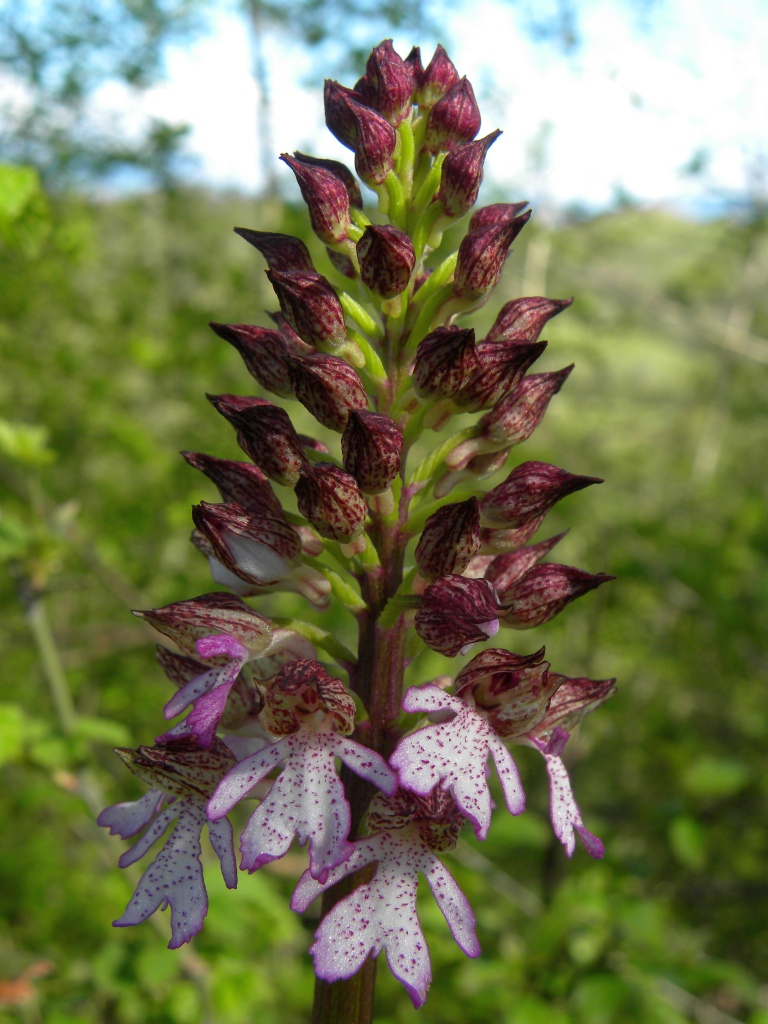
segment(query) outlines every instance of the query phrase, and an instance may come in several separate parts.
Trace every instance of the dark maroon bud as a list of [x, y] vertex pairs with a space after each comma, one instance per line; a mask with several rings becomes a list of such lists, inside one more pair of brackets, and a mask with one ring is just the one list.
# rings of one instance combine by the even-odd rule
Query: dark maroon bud
[[[546, 515], [543, 514], [528, 521], [522, 526], [514, 528], [498, 529], [490, 529], [485, 527], [481, 528], [481, 546], [480, 551], [482, 555], [506, 553], [517, 550], [536, 534]], [[481, 523], [484, 519], [484, 514], [481, 505]]]
[[391, 418], [382, 414], [364, 411], [351, 411], [341, 441], [344, 469], [353, 476], [364, 494], [375, 495], [386, 491], [399, 472], [403, 438], [401, 430]]
[[295, 489], [299, 511], [323, 537], [347, 543], [362, 532], [367, 512], [366, 502], [353, 476], [331, 463], [318, 463], [302, 467]]
[[413, 244], [408, 235], [392, 226], [369, 225], [357, 243], [357, 253], [359, 261], [361, 277], [365, 285], [376, 295], [385, 299], [392, 299], [407, 288], [415, 263], [415, 254]]
[[448, 154], [442, 167], [440, 188], [436, 198], [442, 202], [445, 214], [454, 219], [465, 214], [476, 202], [483, 176], [483, 167], [488, 149], [502, 132], [497, 130], [482, 139], [459, 145]]
[[599, 478], [575, 475], [555, 466], [535, 461], [529, 461], [515, 468], [505, 481], [487, 493], [481, 500], [481, 520], [485, 526], [508, 528], [518, 528], [544, 515], [553, 505], [566, 496], [590, 485], [604, 482]]
[[299, 238], [279, 233], [257, 231], [250, 229], [237, 227], [233, 230], [260, 251], [271, 270], [282, 271], [297, 271], [316, 272], [306, 245]]
[[526, 573], [507, 591], [499, 596], [504, 609], [501, 619], [503, 624], [518, 629], [528, 629], [542, 624], [552, 619], [574, 600], [615, 577], [603, 573], [592, 575], [574, 567], [548, 563], [535, 566]]
[[301, 442], [286, 411], [263, 399], [224, 395], [214, 396], [208, 395], [209, 399], [217, 410], [237, 428], [237, 443], [269, 478], [281, 484], [292, 486], [298, 478], [300, 468], [306, 461]]
[[132, 612], [172, 639], [183, 653], [196, 656], [195, 641], [204, 637], [224, 633], [233, 637], [250, 649], [260, 651], [269, 645], [272, 633], [270, 623], [236, 596], [223, 592], [215, 592], [190, 600], [178, 602], [156, 609]]
[[570, 732], [587, 714], [592, 712], [616, 692], [615, 679], [595, 680], [584, 678], [571, 678], [557, 675], [559, 687], [552, 699], [544, 717], [537, 726], [537, 734], [546, 735], [558, 726]]
[[426, 131], [425, 146], [433, 155], [442, 150], [449, 151], [462, 144], [473, 140], [479, 131], [481, 120], [480, 113], [471, 84], [464, 76], [433, 106], [429, 113]]
[[529, 205], [527, 200], [515, 203], [497, 203], [479, 208], [471, 217], [469, 227], [470, 232], [486, 227], [497, 226], [515, 219]]
[[334, 349], [346, 342], [347, 338], [343, 311], [337, 295], [329, 281], [321, 275], [304, 271], [284, 272], [269, 270], [267, 276], [274, 288], [283, 314], [291, 327], [302, 340], [321, 349]]
[[530, 569], [546, 556], [565, 535], [567, 530], [553, 537], [533, 545], [518, 548], [495, 557], [485, 571], [484, 577], [491, 582], [499, 593], [507, 591]]
[[[432, 107], [454, 86], [459, 82], [459, 76], [445, 49], [438, 43], [433, 57], [421, 76], [416, 88], [416, 101], [422, 109], [427, 109]], [[420, 54], [417, 53], [419, 65], [421, 64]]]
[[288, 349], [279, 332], [253, 325], [239, 324], [228, 325], [210, 322], [209, 326], [220, 337], [235, 347], [240, 354], [250, 374], [267, 390], [283, 397], [292, 397], [292, 391], [288, 376]]
[[358, 175], [366, 184], [373, 186], [383, 183], [392, 167], [397, 138], [395, 130], [385, 117], [361, 101], [358, 95], [334, 82], [326, 81], [325, 96], [326, 124], [340, 142], [355, 152], [355, 164]]
[[520, 656], [502, 649], [486, 649], [476, 656], [456, 676], [456, 695], [473, 703], [502, 738], [524, 735], [541, 721], [554, 694], [561, 683], [562, 677], [548, 671], [551, 666], [544, 659], [544, 648], [528, 656]]
[[510, 341], [523, 342], [537, 341], [546, 322], [570, 306], [574, 299], [554, 300], [541, 297], [526, 297], [510, 301], [503, 306], [488, 334], [486, 340], [490, 342]]
[[477, 411], [493, 406], [518, 385], [526, 371], [542, 353], [546, 347], [546, 341], [528, 344], [506, 343], [490, 343], [483, 341], [476, 346], [477, 369], [466, 385], [456, 397], [456, 403], [466, 411]]
[[370, 55], [367, 62], [362, 93], [365, 97], [365, 102], [381, 113], [392, 125], [396, 126], [409, 114], [413, 87], [414, 70], [412, 65], [405, 62], [394, 50], [391, 38], [376, 46]]
[[449, 398], [460, 392], [469, 382], [478, 369], [474, 329], [446, 326], [437, 328], [424, 337], [418, 345], [413, 373], [414, 390], [421, 398]]
[[236, 503], [248, 511], [256, 513], [267, 512], [277, 516], [282, 516], [282, 507], [266, 476], [257, 466], [250, 463], [220, 459], [206, 454], [183, 451], [182, 455], [189, 464], [203, 473], [216, 485], [225, 503]]
[[474, 643], [483, 641], [495, 635], [499, 627], [498, 617], [501, 611], [495, 590], [491, 584], [484, 580], [467, 578], [459, 575], [447, 575], [437, 579], [424, 590], [420, 606], [414, 622], [417, 633], [430, 648], [449, 657], [465, 653]]
[[454, 294], [459, 298], [472, 302], [486, 298], [498, 282], [511, 244], [530, 218], [529, 212], [504, 224], [477, 229], [468, 233], [460, 244], [454, 280]]
[[269, 586], [286, 578], [294, 568], [301, 563], [301, 540], [298, 534], [283, 518], [268, 514], [254, 515], [235, 504], [216, 505], [203, 502], [192, 510], [193, 521], [209, 540], [216, 558], [227, 570], [248, 583], [258, 586]]
[[507, 446], [519, 444], [528, 439], [541, 421], [552, 397], [558, 392], [573, 369], [572, 364], [560, 371], [526, 376], [519, 383], [513, 392], [504, 398], [479, 421], [482, 439]]
[[329, 260], [339, 273], [352, 280], [356, 279], [358, 275], [355, 266], [352, 261], [346, 253], [336, 251], [330, 248], [326, 247], [326, 253]]
[[411, 70], [413, 86], [413, 96], [417, 93], [421, 87], [425, 74], [421, 59], [420, 48], [417, 46], [413, 46], [405, 61]]
[[473, 497], [463, 502], [445, 505], [427, 519], [420, 539], [415, 551], [415, 559], [422, 576], [433, 579], [437, 577], [463, 573], [480, 547], [480, 525], [479, 502]]
[[358, 209], [363, 210], [363, 200], [358, 180], [345, 164], [339, 161], [311, 156], [295, 150], [293, 156], [304, 165], [324, 168], [332, 173], [344, 183], [348, 193], [350, 205]]
[[336, 174], [324, 167], [306, 163], [285, 153], [280, 157], [294, 172], [304, 199], [307, 205], [313, 230], [321, 240], [327, 244], [335, 244], [343, 241], [347, 238], [350, 221], [350, 206], [348, 189], [345, 184]]
[[290, 379], [295, 396], [321, 424], [332, 430], [342, 432], [346, 426], [350, 409], [367, 409], [368, 401], [364, 386], [355, 370], [344, 360], [330, 355], [317, 354], [302, 358], [292, 359], [289, 368]]

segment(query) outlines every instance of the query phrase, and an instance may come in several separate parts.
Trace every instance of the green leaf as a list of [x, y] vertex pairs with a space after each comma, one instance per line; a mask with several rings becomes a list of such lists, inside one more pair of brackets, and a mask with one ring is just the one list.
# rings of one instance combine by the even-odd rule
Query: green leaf
[[26, 465], [38, 466], [47, 465], [55, 461], [56, 456], [54, 451], [48, 447], [48, 430], [43, 425], [14, 422], [0, 418], [0, 454], [13, 461]]
[[0, 765], [21, 760], [24, 751], [26, 716], [22, 706], [15, 704], [0, 704]]
[[733, 795], [744, 787], [750, 778], [747, 766], [742, 762], [732, 759], [703, 756], [690, 764], [683, 775], [683, 783], [688, 793], [696, 797], [725, 798]]

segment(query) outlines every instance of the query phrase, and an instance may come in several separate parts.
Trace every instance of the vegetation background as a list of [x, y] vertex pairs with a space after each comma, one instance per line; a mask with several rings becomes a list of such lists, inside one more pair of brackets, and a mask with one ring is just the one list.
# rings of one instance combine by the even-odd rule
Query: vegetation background
[[[573, 739], [569, 763], [586, 824], [606, 841], [606, 860], [593, 863], [580, 848], [570, 863], [548, 828], [546, 783], [536, 757], [518, 751], [531, 808], [519, 820], [500, 813], [483, 845], [466, 836], [448, 862], [475, 908], [483, 956], [465, 960], [429, 898], [422, 909], [436, 976], [421, 1022], [466, 1024], [768, 1024], [768, 774], [765, 615], [768, 600], [766, 456], [768, 449], [768, 218], [764, 204], [748, 195], [717, 218], [699, 222], [626, 203], [598, 216], [573, 213], [532, 222], [516, 245], [498, 292], [476, 321], [481, 333], [503, 301], [521, 294], [576, 295], [574, 307], [549, 325], [546, 370], [576, 362], [576, 370], [521, 454], [606, 478], [604, 486], [568, 500], [550, 519], [551, 530], [573, 528], [561, 547], [563, 561], [620, 577], [541, 630], [518, 636], [521, 653], [546, 643], [550, 660], [569, 675], [618, 676], [619, 692]], [[159, 126], [130, 153], [40, 116], [5, 132], [12, 163], [0, 169], [0, 641], [3, 650], [0, 707], [0, 1024], [297, 1024], [307, 1018], [313, 981], [307, 950], [312, 931], [286, 905], [303, 860], [300, 851], [226, 890], [210, 871], [211, 909], [203, 932], [190, 948], [167, 952], [168, 924], [161, 914], [140, 928], [112, 930], [141, 870], [118, 871], [119, 843], [94, 825], [101, 806], [140, 794], [110, 748], [150, 741], [159, 730], [168, 682], [154, 662], [153, 636], [127, 609], [157, 606], [210, 589], [207, 567], [188, 542], [190, 505], [214, 493], [177, 454], [182, 448], [238, 457], [232, 431], [204, 400], [204, 392], [249, 392], [252, 384], [235, 352], [210, 333], [206, 321], [262, 322], [273, 303], [258, 254], [230, 232], [235, 223], [308, 236], [304, 210], [275, 196], [257, 199], [188, 188], [171, 170], [176, 137]], [[160, 24], [150, 3], [98, 7], [151, 28], [134, 57], [151, 78], [154, 45], [185, 27], [190, 8]], [[127, 165], [148, 168], [153, 188], [95, 200], [108, 169]], [[410, 1001], [381, 965], [378, 1022], [412, 1022]], [[74, 110], [92, 86], [75, 73], [106, 50], [83, 29], [63, 109]], [[26, 78], [45, 113], [62, 85], [44, 70], [46, 46], [38, 46], [39, 67]], [[422, 680], [439, 674], [444, 663], [436, 657], [419, 666]], [[269, 4], [252, 4], [251, 15], [274, 16]], [[24, 27], [4, 20], [6, 43]]]

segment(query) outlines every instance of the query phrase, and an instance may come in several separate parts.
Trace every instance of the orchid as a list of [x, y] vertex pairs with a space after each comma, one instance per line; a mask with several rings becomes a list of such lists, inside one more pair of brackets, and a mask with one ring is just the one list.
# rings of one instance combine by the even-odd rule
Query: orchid
[[[572, 679], [551, 671], [543, 650], [524, 655], [488, 643], [514, 629], [535, 629], [612, 577], [543, 561], [563, 534], [530, 543], [554, 504], [600, 480], [538, 461], [514, 462], [512, 454], [538, 427], [574, 368], [530, 374], [548, 344], [539, 335], [573, 300], [525, 296], [505, 302], [484, 339], [463, 319], [492, 297], [514, 242], [532, 216], [525, 201], [474, 208], [498, 130], [477, 139], [481, 121], [474, 91], [440, 45], [425, 68], [418, 48], [402, 59], [388, 39], [374, 49], [354, 89], [327, 81], [324, 92], [326, 126], [353, 157], [357, 176], [342, 162], [301, 153], [281, 154], [306, 203], [322, 266], [300, 237], [238, 226], [237, 234], [257, 251], [276, 298], [270, 327], [212, 321], [212, 330], [243, 357], [245, 394], [209, 394], [248, 462], [185, 451], [185, 460], [217, 486], [222, 501], [195, 504], [193, 541], [222, 590], [137, 614], [168, 639], [157, 655], [176, 691], [165, 704], [166, 719], [184, 715], [150, 748], [117, 752], [151, 788], [149, 795], [103, 811], [99, 823], [125, 838], [146, 831], [120, 863], [133, 863], [176, 821], [175, 829], [116, 924], [136, 924], [170, 904], [173, 947], [200, 930], [207, 906], [200, 862], [200, 832], [207, 826], [228, 886], [236, 882], [229, 813], [244, 799], [257, 801], [240, 837], [241, 868], [252, 873], [287, 855], [294, 841], [307, 848], [308, 864], [290, 903], [299, 914], [322, 893], [322, 917], [311, 949], [317, 978], [313, 1024], [372, 1024], [375, 973], [371, 961], [381, 952], [417, 1007], [424, 1003], [431, 980], [429, 951], [416, 910], [417, 875], [423, 873], [459, 946], [472, 958], [480, 953], [472, 909], [437, 854], [453, 849], [466, 822], [480, 841], [492, 834], [491, 760], [509, 813], [522, 814], [526, 801], [510, 744], [534, 746], [546, 760], [554, 833], [572, 855], [578, 833], [593, 856], [602, 856], [602, 843], [585, 828], [561, 754], [577, 722], [614, 692], [613, 680]], [[426, 649], [448, 660], [474, 653], [468, 664], [433, 682], [405, 677], [410, 663]], [[457, 250], [433, 259], [447, 229], [471, 214]], [[318, 423], [318, 437], [300, 434], [292, 418], [297, 406]], [[369, 217], [358, 178], [374, 196], [379, 213]], [[290, 615], [279, 617], [271, 596], [279, 590]], [[462, 427], [435, 437], [459, 415]]]

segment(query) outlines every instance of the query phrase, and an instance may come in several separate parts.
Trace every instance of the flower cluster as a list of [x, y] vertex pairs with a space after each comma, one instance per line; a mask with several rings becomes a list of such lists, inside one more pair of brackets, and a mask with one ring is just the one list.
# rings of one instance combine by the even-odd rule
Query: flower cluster
[[[511, 815], [524, 811], [525, 799], [510, 744], [526, 744], [542, 753], [549, 778], [552, 828], [570, 857], [578, 834], [591, 856], [602, 857], [602, 843], [584, 826], [561, 755], [574, 725], [613, 693], [613, 680], [574, 679], [552, 672], [543, 651], [521, 656], [505, 648], [507, 632], [540, 626], [611, 577], [544, 560], [563, 535], [529, 543], [556, 502], [598, 480], [534, 460], [506, 466], [511, 450], [529, 437], [573, 369], [529, 373], [546, 346], [541, 330], [572, 301], [524, 296], [503, 305], [487, 335], [479, 340], [463, 318], [486, 301], [498, 282], [512, 243], [531, 216], [524, 203], [496, 204], [473, 211], [458, 250], [435, 260], [445, 229], [473, 210], [487, 154], [499, 131], [478, 139], [480, 116], [474, 93], [440, 46], [425, 68], [417, 48], [402, 60], [388, 39], [374, 49], [355, 88], [325, 83], [327, 128], [353, 154], [356, 174], [377, 199], [378, 216], [368, 218], [357, 179], [344, 163], [297, 153], [280, 157], [294, 173], [327, 266], [324, 275], [300, 238], [243, 228], [235, 230], [263, 256], [276, 300], [272, 326], [212, 323], [215, 333], [236, 348], [262, 394], [209, 396], [216, 410], [232, 425], [247, 462], [185, 451], [184, 458], [217, 486], [222, 502], [195, 506], [193, 544], [208, 560], [218, 591], [139, 614], [174, 644], [158, 647], [159, 662], [176, 689], [165, 707], [166, 719], [181, 718], [150, 747], [117, 751], [130, 769], [152, 788], [141, 800], [108, 808], [98, 820], [123, 838], [144, 833], [120, 864], [134, 863], [177, 822], [116, 925], [138, 924], [160, 907], [171, 906], [172, 948], [199, 932], [208, 906], [200, 861], [200, 833], [206, 826], [229, 887], [237, 884], [228, 812], [245, 797], [258, 801], [240, 839], [241, 867], [251, 873], [286, 854], [294, 839], [308, 847], [308, 865], [290, 904], [298, 913], [347, 875], [359, 883], [335, 904], [329, 900], [312, 949], [317, 976], [329, 982], [347, 979], [380, 950], [418, 1007], [424, 1001], [431, 976], [428, 951], [415, 908], [418, 873], [423, 873], [457, 942], [469, 957], [480, 953], [471, 908], [438, 855], [453, 848], [466, 821], [482, 841], [491, 827], [490, 757]], [[485, 645], [451, 678], [405, 688], [405, 669], [423, 646], [451, 659], [479, 645]], [[318, 620], [268, 618], [246, 602], [278, 590], [294, 591]], [[328, 606], [344, 608], [357, 630], [357, 651], [321, 623]], [[296, 402], [319, 424], [315, 438], [297, 432]], [[445, 436], [453, 416], [478, 413], [472, 425]]]

